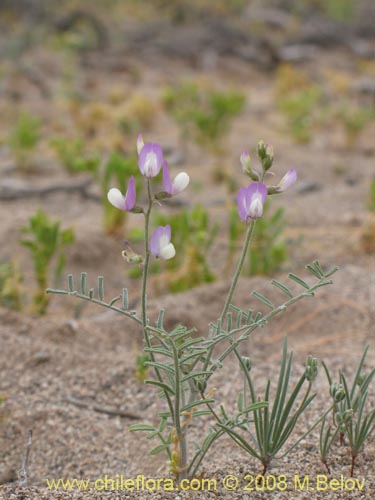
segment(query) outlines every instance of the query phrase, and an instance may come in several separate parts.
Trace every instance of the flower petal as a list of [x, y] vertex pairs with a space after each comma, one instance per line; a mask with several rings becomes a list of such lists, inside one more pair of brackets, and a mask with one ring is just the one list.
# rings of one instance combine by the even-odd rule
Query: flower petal
[[160, 145], [156, 143], [146, 143], [142, 148], [139, 155], [139, 160], [138, 162], [141, 173], [147, 178], [151, 178], [156, 176], [159, 172], [161, 168], [163, 161], [163, 155], [162, 150]]
[[266, 200], [268, 194], [266, 185], [264, 183], [254, 182], [248, 186], [248, 196], [252, 198], [256, 193], [259, 193], [262, 202], [263, 204]]
[[172, 186], [172, 194], [175, 195], [180, 193], [189, 185], [190, 179], [188, 174], [184, 172], [180, 172], [175, 178], [173, 181]]
[[172, 195], [172, 184], [169, 171], [168, 165], [167, 161], [164, 161], [163, 166], [163, 185], [164, 191], [170, 195]]
[[256, 182], [253, 182], [247, 187], [240, 188], [237, 195], [238, 211], [240, 218], [247, 222], [248, 218], [257, 219], [263, 215], [263, 206], [265, 201], [267, 197], [267, 188], [265, 184]]
[[278, 192], [282, 192], [288, 189], [296, 182], [297, 178], [297, 174], [296, 169], [292, 168], [288, 170], [288, 171], [283, 177], [280, 181], [276, 188]]
[[174, 257], [176, 253], [174, 245], [171, 243], [169, 243], [169, 244], [161, 248], [159, 256], [163, 259], [166, 260], [170, 259]]
[[129, 180], [128, 187], [125, 197], [125, 208], [128, 212], [134, 208], [136, 201], [136, 192], [134, 176], [131, 176]]
[[249, 207], [248, 215], [250, 218], [255, 219], [260, 218], [263, 214], [263, 205], [261, 197], [258, 193], [254, 195], [253, 194], [252, 200]]
[[125, 211], [126, 209], [125, 203], [125, 199], [120, 190], [116, 188], [111, 188], [113, 189], [110, 189], [107, 195], [108, 201], [115, 207], [121, 210]]
[[161, 226], [158, 226], [153, 232], [149, 242], [150, 251], [153, 256], [158, 257], [160, 252], [160, 240], [163, 233], [163, 229], [165, 229]]
[[247, 193], [247, 187], [243, 187], [239, 189], [237, 197], [238, 211], [238, 213], [240, 217], [243, 221], [246, 221], [248, 216], [248, 212]]

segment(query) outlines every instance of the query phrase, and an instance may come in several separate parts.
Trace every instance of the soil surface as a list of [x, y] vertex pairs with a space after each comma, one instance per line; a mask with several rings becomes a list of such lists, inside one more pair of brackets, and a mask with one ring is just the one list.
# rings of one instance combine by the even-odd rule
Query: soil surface
[[[241, 346], [241, 353], [251, 358], [255, 383], [261, 394], [269, 377], [275, 380], [284, 337], [294, 352], [293, 381], [302, 373], [308, 354], [326, 362], [337, 378], [341, 368], [351, 381], [365, 346], [370, 346], [364, 372], [375, 367], [375, 222], [368, 210], [369, 185], [375, 174], [374, 120], [363, 129], [353, 143], [348, 144], [342, 123], [336, 121], [314, 127], [310, 143], [295, 143], [276, 105], [277, 70], [285, 61], [263, 65], [258, 61], [263, 45], [255, 45], [258, 56], [244, 58], [242, 53], [217, 42], [212, 26], [201, 40], [193, 29], [183, 31], [183, 38], [171, 45], [177, 30], [159, 32], [154, 44], [146, 43], [142, 9], [133, 22], [127, 19], [127, 38], [100, 46], [75, 56], [54, 48], [49, 34], [43, 33], [51, 47], [37, 42], [17, 58], [12, 58], [5, 31], [0, 37], [6, 59], [0, 97], [2, 145], [0, 149], [0, 261], [17, 260], [23, 272], [23, 290], [30, 293], [34, 288], [32, 264], [27, 250], [19, 245], [20, 230], [39, 207], [75, 230], [76, 241], [67, 251], [66, 271], [77, 275], [84, 270], [93, 282], [98, 274], [105, 276], [107, 297], [115, 296], [128, 285], [131, 306], [140, 311], [140, 283], [127, 277], [128, 268], [121, 255], [127, 234], [104, 236], [99, 187], [93, 181], [84, 189], [62, 190], [36, 195], [32, 189], [86, 183], [87, 175], [70, 176], [62, 167], [48, 144], [53, 135], [86, 128], [88, 146], [106, 153], [118, 145], [126, 151], [134, 149], [136, 135], [123, 137], [116, 130], [111, 131], [118, 101], [135, 94], [145, 96], [154, 104], [157, 116], [144, 136], [149, 140], [162, 142], [174, 171], [186, 170], [192, 179], [191, 188], [179, 197], [180, 205], [167, 202], [162, 206], [166, 214], [175, 213], [181, 205], [190, 209], [198, 201], [211, 212], [212, 223], [219, 221], [223, 226], [208, 256], [218, 280], [179, 294], [169, 294], [159, 287], [150, 287], [149, 314], [154, 321], [161, 306], [166, 309], [165, 326], [168, 330], [179, 324], [197, 327], [200, 334], [207, 335], [207, 324], [219, 317], [230, 280], [222, 275], [227, 253], [227, 207], [236, 197], [225, 182], [216, 181], [215, 170], [223, 171], [239, 186], [247, 182], [240, 172], [239, 155], [244, 148], [250, 148], [253, 156], [258, 138], [272, 144], [275, 151], [274, 171], [278, 180], [292, 165], [298, 170], [298, 181], [293, 189], [274, 200], [271, 207], [284, 207], [287, 224], [284, 234], [289, 250], [289, 260], [272, 277], [283, 281], [290, 270], [309, 279], [303, 267], [317, 258], [325, 269], [340, 265], [331, 285], [320, 289], [314, 298], [306, 298], [278, 316]], [[216, 491], [63, 491], [48, 491], [46, 479], [86, 479], [92, 482], [101, 477], [170, 478], [164, 455], [148, 456], [150, 443], [143, 434], [127, 431], [130, 424], [142, 421], [156, 424], [155, 415], [165, 407], [151, 386], [141, 384], [135, 377], [135, 357], [142, 352], [142, 335], [138, 325], [92, 304], [77, 312], [77, 299], [53, 295], [47, 315], [38, 317], [29, 312], [29, 303], [21, 313], [0, 308], [0, 412], [0, 500], [95, 499], [298, 499], [373, 499], [375, 494], [375, 432], [357, 458], [354, 480], [350, 479], [350, 453], [348, 447], [335, 445], [329, 457], [330, 475], [319, 459], [319, 429], [312, 431], [290, 454], [273, 463], [265, 486], [252, 480], [262, 467], [225, 437], [215, 444], [204, 463], [199, 478], [216, 480]], [[194, 144], [183, 144], [173, 121], [161, 104], [161, 90], [177, 78], [209, 79], [222, 88], [235, 87], [246, 96], [246, 111], [236, 119], [222, 146], [221, 160]], [[341, 92], [349, 105], [368, 98], [359, 90], [364, 81], [373, 81], [375, 72], [366, 55], [356, 53], [357, 27], [351, 44], [313, 45], [313, 56], [295, 62], [297, 69], [306, 73], [334, 101]], [[22, 173], [6, 140], [13, 116], [25, 108], [43, 121], [43, 140], [39, 143], [32, 172]], [[284, 299], [270, 284], [271, 277], [242, 277], [232, 301], [241, 308], [260, 307], [250, 293], [255, 289], [279, 305]], [[234, 356], [216, 373], [211, 383], [227, 408], [234, 404], [243, 382]], [[297, 425], [294, 436], [299, 436], [329, 407], [329, 389], [322, 366], [315, 384], [316, 399]], [[28, 468], [28, 487], [21, 487], [17, 482], [29, 429], [34, 433]], [[208, 43], [207, 53], [194, 58], [182, 50], [189, 39], [194, 40], [193, 55]], [[77, 110], [67, 96], [73, 90], [85, 96]], [[253, 47], [252, 40], [239, 33], [233, 28], [240, 46]], [[129, 215], [127, 231], [140, 225], [141, 215]], [[228, 474], [239, 479], [233, 490], [223, 487]], [[207, 417], [193, 432], [196, 437], [211, 424]], [[369, 393], [369, 408], [375, 408], [375, 384]], [[310, 476], [310, 492], [300, 486], [305, 476]], [[371, 242], [364, 245], [364, 234], [372, 226]], [[338, 480], [325, 488], [325, 480]], [[138, 32], [140, 53], [135, 50]], [[272, 475], [278, 482], [273, 490]]]

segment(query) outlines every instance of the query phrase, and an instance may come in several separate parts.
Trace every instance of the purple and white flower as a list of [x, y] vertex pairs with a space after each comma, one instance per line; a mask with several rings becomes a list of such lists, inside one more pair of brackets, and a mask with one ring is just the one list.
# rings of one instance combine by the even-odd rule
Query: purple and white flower
[[161, 146], [157, 143], [144, 143], [142, 136], [143, 135], [139, 135], [137, 141], [137, 149], [139, 157], [138, 160], [139, 169], [144, 176], [149, 179], [155, 177], [159, 173], [163, 163], [163, 155]]
[[288, 170], [288, 171], [283, 177], [275, 188], [275, 192], [278, 193], [286, 191], [288, 189], [296, 182], [297, 178], [297, 174], [296, 169], [292, 168]]
[[257, 182], [253, 182], [247, 187], [243, 187], [239, 189], [237, 197], [238, 208], [238, 212], [241, 219], [246, 222], [250, 219], [256, 219], [260, 218], [263, 214], [263, 207], [267, 197], [267, 188], [265, 184]]
[[189, 175], [185, 172], [179, 172], [172, 182], [171, 179], [169, 170], [168, 165], [166, 161], [164, 161], [163, 166], [163, 186], [164, 190], [169, 196], [173, 196], [177, 195], [183, 191], [188, 185], [190, 181]]
[[115, 188], [110, 189], [107, 195], [108, 201], [115, 207], [123, 211], [131, 211], [135, 207], [136, 199], [136, 192], [134, 176], [131, 176], [129, 180], [127, 191], [125, 196], [121, 193], [119, 189]]
[[165, 226], [159, 226], [154, 230], [149, 242], [149, 246], [151, 254], [156, 257], [166, 260], [170, 259], [174, 257], [176, 252], [174, 246], [171, 242], [171, 228], [169, 224]]

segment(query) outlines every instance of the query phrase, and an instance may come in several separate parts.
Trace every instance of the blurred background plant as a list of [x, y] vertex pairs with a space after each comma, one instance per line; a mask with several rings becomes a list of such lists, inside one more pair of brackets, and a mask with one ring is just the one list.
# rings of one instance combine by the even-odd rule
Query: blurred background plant
[[75, 139], [59, 137], [51, 140], [50, 144], [64, 168], [71, 174], [75, 174], [85, 172], [95, 175], [97, 174], [100, 163], [100, 158], [98, 154], [92, 153], [88, 154], [85, 150], [85, 144], [83, 140], [78, 138]]
[[22, 310], [24, 298], [21, 285], [22, 281], [22, 275], [20, 271], [19, 266], [15, 261], [12, 260], [0, 263], [0, 305], [9, 309], [18, 311]]
[[276, 103], [278, 108], [283, 115], [290, 134], [296, 143], [307, 143], [311, 140], [314, 127], [317, 125], [318, 117], [319, 105], [322, 99], [322, 92], [320, 88], [310, 80], [307, 74], [295, 68], [289, 64], [285, 64], [278, 67], [276, 78]]
[[150, 355], [148, 354], [140, 354], [136, 356], [135, 378], [142, 384], [144, 383], [148, 374], [149, 368], [147, 364], [147, 362], [151, 361]]
[[164, 91], [163, 102], [166, 109], [174, 119], [180, 128], [180, 135], [183, 142], [187, 139], [196, 141], [199, 145], [208, 149], [217, 155], [221, 154], [224, 148], [223, 141], [227, 133], [234, 118], [244, 111], [245, 103], [245, 96], [237, 90], [225, 91], [219, 91], [212, 88], [211, 85], [204, 85], [197, 82], [190, 81], [186, 81], [168, 88]]
[[119, 126], [121, 131], [126, 134], [138, 134], [141, 130], [144, 132], [148, 131], [152, 126], [155, 120], [155, 116], [157, 115], [157, 109], [151, 99], [141, 94], [134, 94], [124, 105], [124, 109], [120, 112], [124, 115], [119, 120]]
[[372, 179], [370, 183], [369, 196], [369, 209], [370, 211], [375, 213], [375, 178], [373, 179]]
[[347, 103], [345, 106], [340, 106], [337, 112], [338, 119], [344, 128], [346, 137], [346, 146], [349, 148], [353, 148], [357, 143], [360, 134], [371, 121], [375, 121], [375, 111], [374, 109], [357, 106], [353, 106]]
[[369, 194], [367, 204], [367, 206], [370, 212], [369, 216], [363, 226], [361, 233], [360, 240], [361, 246], [364, 252], [370, 254], [375, 252], [375, 179], [372, 179], [370, 183]]
[[[28, 238], [21, 239], [20, 243], [30, 250], [37, 287], [36, 293], [34, 294], [33, 303], [35, 310], [38, 314], [45, 314], [49, 303], [49, 296], [44, 292], [51, 281], [56, 286], [59, 284], [61, 276], [64, 270], [66, 260], [65, 247], [74, 242], [74, 234], [71, 228], [64, 230], [60, 229], [60, 222], [51, 220], [41, 209], [36, 214], [29, 219], [29, 224], [21, 229], [21, 232], [25, 234]], [[52, 277], [51, 274], [51, 268], [54, 259], [55, 262]]]
[[18, 118], [16, 124], [11, 133], [9, 140], [9, 144], [15, 157], [17, 167], [22, 171], [27, 172], [33, 169], [35, 160], [34, 156], [33, 156], [41, 138], [41, 122], [39, 118], [23, 111]]

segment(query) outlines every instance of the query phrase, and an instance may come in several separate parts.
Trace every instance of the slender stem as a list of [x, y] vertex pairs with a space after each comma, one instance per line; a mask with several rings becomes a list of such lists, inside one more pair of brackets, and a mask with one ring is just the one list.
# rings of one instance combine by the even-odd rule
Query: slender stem
[[[253, 232], [255, 227], [256, 221], [252, 220], [247, 230], [244, 244], [237, 266], [224, 306], [218, 322], [221, 325], [227, 312], [233, 296], [239, 278], [244, 264], [245, 259], [249, 246]], [[214, 349], [214, 343], [210, 348], [207, 354], [204, 366], [204, 370], [206, 370], [210, 362]]]
[[256, 221], [252, 220], [247, 230], [245, 241], [237, 266], [230, 288], [228, 292], [227, 298], [220, 316], [220, 320], [223, 321], [225, 316], [227, 312], [233, 296], [239, 278], [244, 264], [245, 259], [251, 239], [255, 227]]
[[146, 326], [147, 328], [147, 299], [146, 295], [150, 256], [149, 249], [149, 232], [150, 216], [153, 202], [150, 183], [150, 179], [147, 179], [147, 184], [148, 204], [147, 209], [145, 213], [145, 227], [144, 232], [145, 238], [144, 245], [145, 257], [143, 269], [142, 282], [142, 292], [141, 296], [142, 306], [142, 319], [146, 341], [148, 336]]
[[[142, 279], [141, 307], [142, 309], [142, 320], [144, 335], [144, 340], [146, 345], [149, 349], [152, 347], [149, 335], [148, 327], [147, 308], [147, 285], [149, 266], [150, 259], [149, 244], [149, 234], [150, 216], [152, 208], [153, 200], [151, 189], [150, 180], [147, 178], [147, 183], [148, 205], [145, 213], [144, 236], [145, 234], [144, 248], [145, 256]], [[173, 415], [173, 407], [170, 396], [166, 390], [164, 392], [171, 415]], [[157, 377], [160, 382], [163, 382], [162, 376], [158, 368], [154, 367], [155, 372]], [[155, 358], [153, 353], [149, 350], [151, 361], [155, 362]]]
[[180, 472], [178, 474], [178, 479], [184, 479], [186, 476], [187, 452], [186, 433], [181, 424], [180, 417], [181, 417], [180, 406], [180, 393], [181, 389], [180, 376], [180, 370], [178, 352], [173, 342], [172, 341], [173, 356], [174, 360], [175, 376], [175, 398], [174, 419], [174, 423], [179, 444], [179, 449], [180, 453], [178, 467], [180, 468]]

